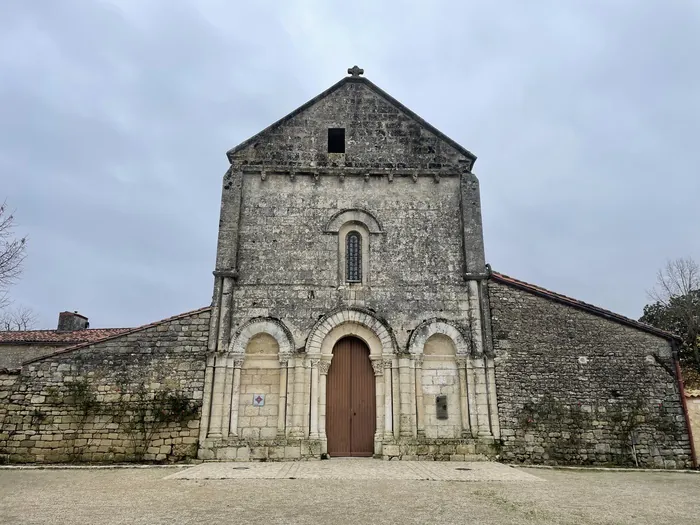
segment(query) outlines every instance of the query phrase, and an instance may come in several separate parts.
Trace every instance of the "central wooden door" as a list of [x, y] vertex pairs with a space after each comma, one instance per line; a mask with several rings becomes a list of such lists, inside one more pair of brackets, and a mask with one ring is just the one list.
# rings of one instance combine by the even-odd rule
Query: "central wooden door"
[[338, 341], [333, 350], [333, 356], [327, 379], [326, 412], [326, 429], [328, 452], [331, 457], [368, 457], [373, 455], [375, 426], [375, 379], [369, 356], [369, 349], [363, 341], [354, 337], [347, 337]]

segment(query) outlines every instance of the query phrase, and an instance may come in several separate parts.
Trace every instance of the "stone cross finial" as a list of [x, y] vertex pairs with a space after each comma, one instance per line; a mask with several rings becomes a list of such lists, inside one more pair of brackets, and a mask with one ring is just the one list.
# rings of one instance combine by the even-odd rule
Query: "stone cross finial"
[[358, 77], [364, 73], [364, 70], [363, 70], [356, 65], [351, 68], [348, 69], [348, 74], [349, 74], [354, 77]]

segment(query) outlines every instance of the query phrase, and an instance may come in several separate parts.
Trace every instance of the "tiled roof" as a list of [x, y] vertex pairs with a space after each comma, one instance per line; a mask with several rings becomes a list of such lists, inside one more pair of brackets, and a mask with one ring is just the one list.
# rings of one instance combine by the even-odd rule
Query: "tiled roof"
[[87, 347], [93, 344], [98, 343], [119, 337], [125, 335], [137, 333], [156, 326], [210, 310], [210, 306], [209, 306], [186, 312], [164, 319], [152, 323], [129, 329], [121, 329], [121, 332], [107, 335], [99, 339], [83, 342], [60, 350], [49, 355], [36, 358], [22, 363], [24, 365], [30, 364], [51, 357]]
[[132, 329], [128, 328], [106, 328], [102, 329], [88, 329], [69, 331], [45, 330], [11, 331], [0, 331], [0, 344], [36, 344], [59, 345], [70, 345], [87, 342], [93, 342], [97, 340], [123, 333]]
[[492, 272], [492, 277], [495, 281], [522, 289], [532, 293], [588, 312], [631, 327], [668, 339], [680, 340], [679, 336], [615, 313], [610, 311], [570, 297], [560, 294], [551, 291], [532, 284], [521, 281], [500, 273]]

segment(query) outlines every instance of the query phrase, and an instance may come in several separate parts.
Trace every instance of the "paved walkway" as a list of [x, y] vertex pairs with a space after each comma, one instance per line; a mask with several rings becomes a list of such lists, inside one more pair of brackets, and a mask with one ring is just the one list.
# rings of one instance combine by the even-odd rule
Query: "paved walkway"
[[169, 475], [164, 479], [211, 480], [222, 479], [306, 479], [351, 480], [420, 480], [443, 481], [522, 481], [529, 482], [541, 479], [523, 470], [500, 464], [486, 461], [474, 462], [387, 461], [364, 459], [336, 459], [324, 461], [245, 463], [238, 462], [226, 463], [215, 462], [205, 463], [189, 469]]
[[[252, 470], [260, 474], [297, 465], [300, 470], [319, 469], [318, 474], [331, 466], [348, 475], [355, 469], [361, 469], [364, 476], [372, 475], [374, 467], [387, 471], [380, 479], [183, 479], [165, 479], [170, 474], [187, 472], [204, 474], [218, 465], [206, 464], [194, 468], [62, 469], [0, 469], [0, 525], [223, 525], [357, 525], [362, 524], [385, 525], [463, 525], [468, 522], [483, 525], [636, 525], [695, 524], [700, 516], [700, 475], [669, 472], [616, 472], [528, 469], [481, 463], [474, 468], [493, 467], [493, 471], [527, 473], [544, 481], [533, 482], [473, 481], [426, 481], [422, 479], [392, 479], [385, 476], [415, 466], [424, 469], [459, 467], [458, 463], [361, 462], [330, 460], [321, 462], [254, 464]], [[247, 465], [218, 464], [220, 468]]]

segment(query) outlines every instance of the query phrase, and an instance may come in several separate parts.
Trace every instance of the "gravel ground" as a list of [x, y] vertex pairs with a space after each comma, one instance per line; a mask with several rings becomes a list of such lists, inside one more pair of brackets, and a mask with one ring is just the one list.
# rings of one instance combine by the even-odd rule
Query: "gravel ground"
[[177, 470], [148, 468], [104, 470], [0, 470], [0, 524], [229, 524], [233, 523], [278, 524], [443, 524], [528, 524], [532, 523], [563, 524], [691, 524], [700, 522], [700, 475], [666, 472], [617, 472], [521, 469], [545, 481], [539, 482], [448, 481], [325, 479], [252, 479], [198, 480], [164, 479]]

